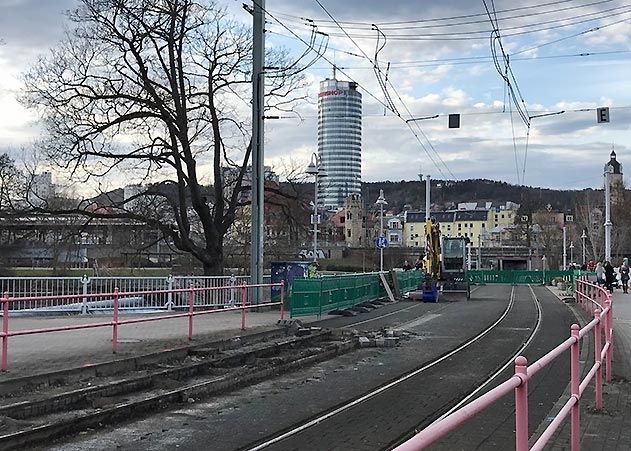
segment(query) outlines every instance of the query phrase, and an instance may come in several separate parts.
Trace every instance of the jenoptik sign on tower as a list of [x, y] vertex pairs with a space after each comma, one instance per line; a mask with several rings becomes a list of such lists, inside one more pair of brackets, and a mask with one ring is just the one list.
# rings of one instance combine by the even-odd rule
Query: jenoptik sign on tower
[[319, 97], [332, 96], [336, 96], [345, 95], [345, 91], [343, 90], [330, 90], [328, 91], [324, 91], [319, 93]]

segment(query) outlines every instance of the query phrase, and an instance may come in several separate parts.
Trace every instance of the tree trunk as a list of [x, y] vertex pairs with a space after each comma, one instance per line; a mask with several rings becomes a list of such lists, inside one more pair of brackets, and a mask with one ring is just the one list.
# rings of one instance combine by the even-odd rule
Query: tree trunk
[[220, 276], [224, 274], [224, 264], [223, 241], [220, 237], [216, 242], [211, 243], [207, 243], [205, 257], [202, 262], [203, 265], [204, 275], [211, 276], [209, 275]]

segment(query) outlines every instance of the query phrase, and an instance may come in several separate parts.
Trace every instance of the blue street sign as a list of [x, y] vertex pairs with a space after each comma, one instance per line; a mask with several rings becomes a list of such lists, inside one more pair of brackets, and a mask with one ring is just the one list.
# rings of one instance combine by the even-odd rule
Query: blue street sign
[[388, 246], [388, 242], [385, 236], [380, 236], [375, 239], [375, 246], [378, 248], [385, 248]]

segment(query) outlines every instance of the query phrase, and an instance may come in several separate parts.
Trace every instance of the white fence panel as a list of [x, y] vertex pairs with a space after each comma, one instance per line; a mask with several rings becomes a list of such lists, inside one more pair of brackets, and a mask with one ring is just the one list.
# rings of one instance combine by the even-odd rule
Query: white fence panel
[[[85, 313], [111, 310], [113, 306], [113, 293], [116, 287], [121, 294], [119, 300], [121, 310], [183, 310], [188, 308], [188, 292], [171, 293], [167, 290], [176, 289], [188, 289], [191, 285], [197, 288], [227, 288], [194, 292], [194, 308], [220, 308], [226, 306], [240, 305], [242, 298], [241, 286], [249, 284], [250, 276], [179, 276], [157, 277], [12, 277], [0, 278], [0, 293], [7, 294], [11, 297], [32, 297], [81, 295], [86, 296], [73, 299], [44, 299], [28, 301], [15, 301], [10, 304], [10, 311], [15, 312], [50, 314], [55, 313]], [[265, 287], [261, 289], [262, 298], [261, 303], [271, 301], [271, 291], [269, 287]], [[89, 294], [110, 294], [106, 296], [91, 298]], [[264, 277], [264, 284], [270, 284], [271, 276]], [[247, 295], [252, 300], [252, 288]], [[153, 292], [136, 294], [140, 292]]]

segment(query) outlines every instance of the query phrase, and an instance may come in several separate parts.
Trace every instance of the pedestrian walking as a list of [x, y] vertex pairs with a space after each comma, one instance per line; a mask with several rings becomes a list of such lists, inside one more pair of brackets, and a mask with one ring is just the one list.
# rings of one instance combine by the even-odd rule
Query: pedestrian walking
[[614, 288], [614, 284], [616, 280], [615, 272], [613, 267], [609, 261], [606, 261], [604, 265], [605, 278], [605, 282], [606, 288], [611, 292], [609, 293], [613, 293]]
[[628, 286], [630, 275], [630, 269], [628, 263], [628, 258], [624, 258], [622, 264], [619, 269], [620, 274], [623, 293], [628, 294]]
[[601, 262], [598, 262], [595, 267], [596, 277], [597, 284], [601, 286], [605, 284], [605, 273], [603, 265]]

